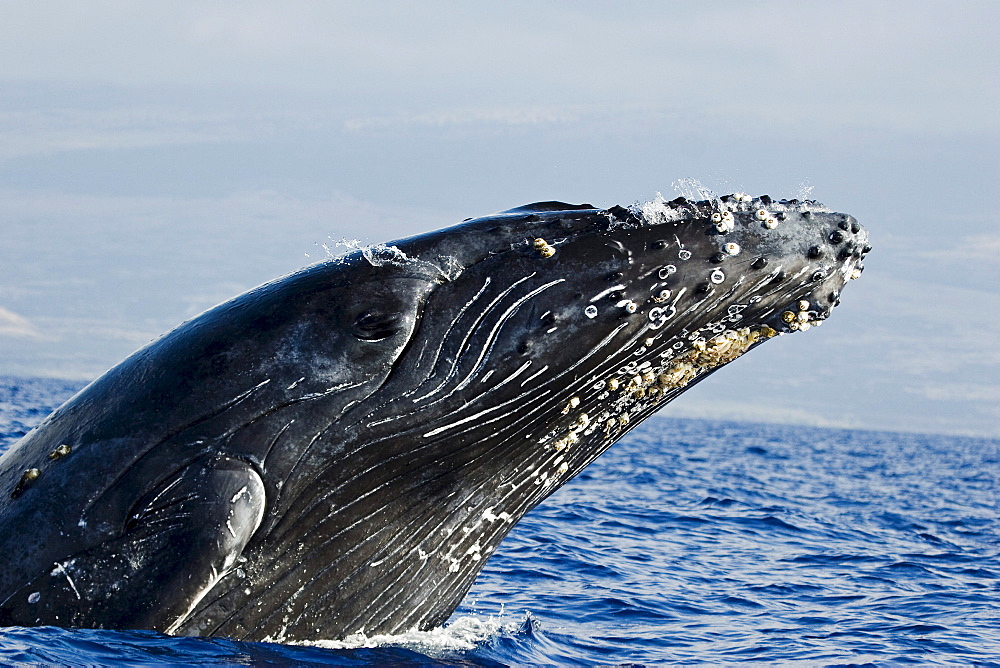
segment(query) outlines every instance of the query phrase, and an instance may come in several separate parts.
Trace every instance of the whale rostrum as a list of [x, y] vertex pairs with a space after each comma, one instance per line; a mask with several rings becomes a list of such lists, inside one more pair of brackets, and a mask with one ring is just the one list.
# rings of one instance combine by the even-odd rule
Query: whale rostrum
[[0, 624], [154, 630], [175, 634], [294, 641], [431, 628], [444, 622], [460, 602], [484, 564], [517, 521], [630, 430], [686, 389], [766, 340], [819, 325], [839, 302], [843, 284], [861, 274], [869, 237], [855, 219], [812, 202], [734, 195], [697, 203], [681, 199], [605, 209], [557, 202], [536, 203], [321, 262], [252, 290], [204, 313], [143, 348], [78, 393], [0, 457]]

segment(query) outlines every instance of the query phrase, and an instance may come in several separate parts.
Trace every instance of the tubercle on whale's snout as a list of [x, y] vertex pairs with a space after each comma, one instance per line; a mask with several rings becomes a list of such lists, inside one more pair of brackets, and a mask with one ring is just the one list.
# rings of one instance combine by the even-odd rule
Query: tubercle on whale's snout
[[[708, 258], [711, 264], [723, 267], [729, 260], [747, 252], [754, 253], [763, 247], [786, 252], [776, 254], [786, 263], [798, 254], [803, 265], [812, 263], [816, 266], [807, 276], [807, 282], [815, 284], [810, 295], [813, 301], [803, 300], [781, 313], [781, 319], [769, 323], [781, 332], [804, 331], [822, 322], [839, 303], [842, 284], [860, 277], [864, 268], [862, 261], [870, 250], [867, 232], [853, 216], [835, 213], [814, 200], [775, 200], [766, 195], [754, 197], [738, 193], [700, 202], [691, 202], [682, 197], [668, 202], [660, 198], [625, 210], [632, 221], [652, 226], [704, 223], [718, 243], [718, 250]], [[761, 271], [775, 260], [761, 253], [746, 268]], [[774, 280], [777, 284], [788, 278], [788, 272], [777, 270]], [[706, 282], [698, 287], [703, 292], [708, 292], [712, 286]], [[800, 266], [796, 277], [803, 273]]]

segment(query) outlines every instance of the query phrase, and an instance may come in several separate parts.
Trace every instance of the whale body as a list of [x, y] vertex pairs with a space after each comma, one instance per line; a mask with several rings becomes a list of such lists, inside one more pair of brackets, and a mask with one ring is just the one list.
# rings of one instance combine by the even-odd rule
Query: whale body
[[634, 427], [693, 384], [766, 340], [820, 324], [839, 301], [843, 284], [860, 274], [869, 238], [855, 219], [815, 203], [735, 195], [701, 202], [659, 200], [627, 208], [540, 202], [312, 265], [219, 305], [144, 347], [78, 393], [0, 457], [0, 624], [156, 630], [173, 634], [293, 641], [432, 628], [448, 619], [487, 560], [518, 520]]

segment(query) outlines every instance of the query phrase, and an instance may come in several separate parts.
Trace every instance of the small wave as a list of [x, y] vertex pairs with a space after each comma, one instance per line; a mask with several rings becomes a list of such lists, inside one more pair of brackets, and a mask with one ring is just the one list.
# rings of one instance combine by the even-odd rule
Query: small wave
[[362, 632], [351, 635], [342, 640], [322, 640], [298, 643], [327, 649], [352, 649], [386, 647], [398, 647], [412, 650], [432, 656], [439, 656], [444, 653], [471, 651], [501, 636], [515, 634], [528, 623], [528, 619], [518, 620], [510, 618], [489, 616], [485, 618], [473, 615], [459, 616], [445, 626], [426, 631], [412, 630], [397, 634], [367, 636]]

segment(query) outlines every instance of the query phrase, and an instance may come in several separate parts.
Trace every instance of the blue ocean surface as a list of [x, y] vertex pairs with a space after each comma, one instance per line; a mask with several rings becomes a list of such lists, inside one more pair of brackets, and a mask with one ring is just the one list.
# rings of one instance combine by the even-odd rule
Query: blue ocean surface
[[[455, 665], [731, 663], [799, 663], [811, 665], [963, 664], [1000, 665], [1000, 440], [655, 417], [640, 426], [522, 521], [490, 560], [461, 607], [443, 629], [385, 637], [358, 637], [306, 646], [173, 637], [151, 632], [117, 632], [47, 628], [0, 628], [0, 663], [286, 665]], [[0, 378], [0, 450], [6, 449], [80, 387], [76, 384], [52, 380]]]

